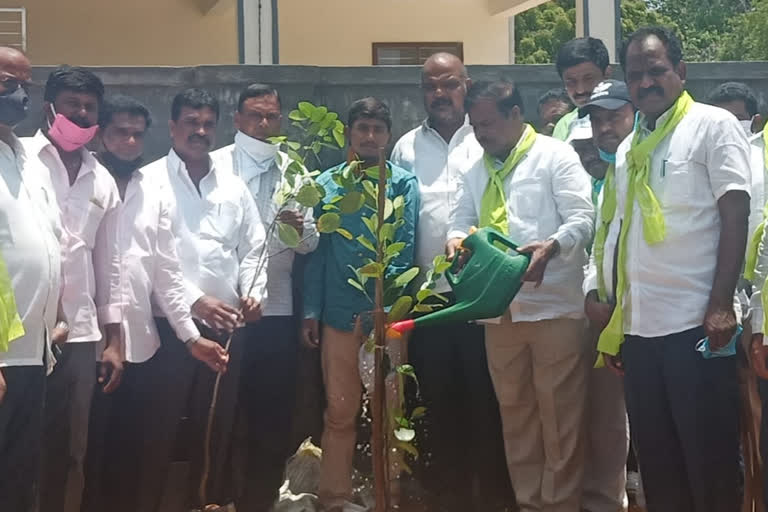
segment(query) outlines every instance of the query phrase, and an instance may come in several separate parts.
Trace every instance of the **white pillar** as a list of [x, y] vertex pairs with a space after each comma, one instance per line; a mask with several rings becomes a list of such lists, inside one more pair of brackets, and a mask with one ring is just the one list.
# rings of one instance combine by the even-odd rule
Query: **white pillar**
[[273, 23], [272, 0], [242, 0], [243, 56], [243, 64], [273, 64], [273, 42], [272, 31]]
[[616, 62], [618, 58], [618, 50], [620, 43], [620, 0], [576, 0], [576, 33], [577, 37], [589, 36], [601, 39], [607, 47], [612, 62]]

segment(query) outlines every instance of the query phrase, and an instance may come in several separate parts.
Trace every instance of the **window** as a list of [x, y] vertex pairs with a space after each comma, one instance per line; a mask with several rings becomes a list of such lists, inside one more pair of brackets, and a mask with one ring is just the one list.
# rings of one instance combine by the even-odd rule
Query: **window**
[[443, 42], [435, 43], [416, 42], [412, 43], [373, 43], [373, 65], [422, 65], [432, 55], [439, 52], [445, 52], [453, 54], [457, 56], [463, 60], [463, 43], [459, 42]]
[[26, 51], [26, 8], [0, 8], [0, 46], [8, 46], [17, 48], [23, 51]]

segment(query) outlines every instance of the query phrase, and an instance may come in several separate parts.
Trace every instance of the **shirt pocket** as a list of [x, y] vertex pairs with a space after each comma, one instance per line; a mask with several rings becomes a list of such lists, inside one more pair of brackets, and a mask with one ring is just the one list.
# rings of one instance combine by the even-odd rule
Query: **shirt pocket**
[[105, 209], [93, 201], [96, 201], [92, 199], [87, 201], [78, 201], [67, 204], [66, 226], [71, 235], [83, 242], [91, 250], [93, 250], [97, 232], [105, 213]]
[[512, 183], [511, 190], [508, 199], [508, 212], [514, 217], [521, 219], [536, 219], [544, 209], [544, 204], [542, 203], [543, 191], [543, 186], [540, 179], [535, 178], [525, 178]]
[[210, 203], [200, 224], [200, 233], [204, 236], [220, 242], [229, 247], [236, 245], [237, 235], [240, 226], [241, 210], [240, 206], [234, 203], [226, 201]]
[[695, 170], [692, 162], [666, 160], [662, 163], [661, 176], [661, 193], [659, 199], [663, 207], [668, 208], [674, 208], [682, 206], [687, 206], [692, 196], [694, 174]]

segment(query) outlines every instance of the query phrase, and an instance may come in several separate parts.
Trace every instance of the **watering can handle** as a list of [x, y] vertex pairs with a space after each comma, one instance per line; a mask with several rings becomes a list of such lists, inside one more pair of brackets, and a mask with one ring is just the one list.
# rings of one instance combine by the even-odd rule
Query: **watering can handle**
[[488, 230], [486, 233], [487, 239], [489, 243], [499, 242], [500, 244], [504, 245], [517, 252], [518, 245], [513, 242], [505, 236], [495, 230]]
[[459, 271], [458, 267], [460, 259], [460, 252], [466, 249], [459, 248], [456, 252], [454, 256], [453, 260], [449, 269], [444, 275], [449, 284], [453, 289], [458, 281]]

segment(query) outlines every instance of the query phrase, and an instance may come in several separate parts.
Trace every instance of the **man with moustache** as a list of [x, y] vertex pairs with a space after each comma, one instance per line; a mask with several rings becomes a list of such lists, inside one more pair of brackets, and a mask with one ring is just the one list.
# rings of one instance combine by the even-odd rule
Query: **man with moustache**
[[[258, 210], [243, 181], [229, 168], [223, 168], [211, 159], [209, 152], [215, 143], [215, 133], [219, 117], [219, 103], [208, 91], [192, 88], [177, 94], [172, 103], [169, 125], [172, 142], [170, 154], [140, 169], [144, 176], [158, 176], [158, 185], [171, 202], [169, 213], [184, 281], [184, 300], [189, 307], [202, 335], [223, 345], [232, 336], [227, 372], [221, 380], [217, 409], [213, 427], [211, 470], [207, 491], [210, 502], [229, 503], [233, 498], [229, 458], [244, 338], [240, 329], [245, 322], [256, 323], [261, 317], [261, 303], [266, 297], [266, 265], [261, 265], [264, 254], [265, 234]], [[190, 357], [188, 345], [197, 343], [201, 338], [178, 339], [167, 318], [160, 318], [157, 323], [162, 347], [168, 362], [162, 385], [168, 388], [167, 394], [152, 399], [164, 402], [151, 406], [166, 410], [157, 421], [169, 422], [166, 439], [153, 441], [146, 451], [153, 454], [140, 484], [146, 487], [151, 503], [140, 503], [140, 510], [157, 510], [168, 471], [179, 418], [185, 415], [191, 420], [192, 440], [189, 505], [196, 504], [202, 468], [202, 448], [209, 406], [216, 376], [207, 366], [197, 363]], [[191, 410], [184, 411], [189, 402]], [[216, 370], [224, 371], [222, 364]]]
[[[488, 372], [482, 326], [466, 322], [416, 329], [409, 343], [409, 355], [419, 377], [421, 395], [427, 408], [429, 436], [425, 436], [423, 452], [432, 459], [422, 479], [446, 510], [490, 510], [494, 500], [502, 499], [499, 492], [509, 487], [504, 471], [501, 431], [498, 407]], [[462, 172], [482, 155], [482, 148], [477, 142], [464, 110], [464, 100], [471, 81], [461, 60], [450, 53], [438, 53], [428, 58], [423, 67], [421, 88], [428, 117], [421, 125], [403, 136], [394, 147], [391, 158], [393, 163], [416, 175], [419, 184], [420, 206], [415, 259], [423, 280], [435, 257], [443, 253], [444, 242], [448, 231], [448, 216]], [[444, 277], [434, 287], [439, 294], [450, 294], [450, 288]]]
[[[89, 441], [86, 481], [83, 511], [135, 511], [143, 491], [136, 485], [144, 470], [146, 440], [163, 435], [156, 420], [157, 411], [148, 407], [152, 402], [147, 398], [155, 394], [162, 395], [166, 389], [157, 385], [165, 370], [162, 354], [158, 354], [160, 340], [152, 315], [152, 298], [166, 315], [179, 339], [197, 341], [187, 343], [190, 354], [216, 371], [226, 368], [228, 357], [218, 343], [202, 337], [191, 316], [190, 307], [184, 299], [184, 286], [172, 232], [168, 202], [157, 185], [157, 176], [146, 175], [141, 170], [145, 136], [151, 124], [151, 117], [146, 107], [131, 97], [116, 96], [104, 102], [100, 113], [101, 145], [98, 157], [115, 179], [122, 201], [118, 213], [107, 227], [107, 233], [94, 264], [98, 274], [120, 275], [120, 280], [97, 283], [96, 295], [100, 321], [105, 331], [106, 351], [116, 350], [123, 368], [116, 368], [105, 382], [103, 390], [95, 392]], [[109, 266], [119, 264], [119, 273], [109, 272]]]
[[269, 241], [267, 271], [267, 299], [262, 304], [263, 318], [256, 324], [248, 324], [245, 329], [245, 344], [239, 401], [245, 414], [246, 451], [244, 458], [245, 486], [235, 502], [237, 509], [256, 512], [271, 510], [283, 482], [284, 464], [291, 452], [292, 417], [295, 411], [298, 331], [293, 314], [294, 303], [292, 270], [296, 254], [308, 254], [317, 247], [318, 237], [312, 210], [304, 207], [279, 206], [275, 201], [275, 194], [284, 184], [283, 174], [292, 161], [287, 154], [278, 151], [278, 146], [268, 140], [281, 134], [281, 98], [275, 88], [262, 84], [250, 84], [240, 95], [234, 121], [237, 129], [234, 144], [213, 152], [212, 157], [218, 166], [232, 169], [245, 183], [255, 202], [266, 231], [275, 218], [297, 230], [301, 242], [293, 249], [286, 247], [280, 240], [276, 229]]
[[[85, 68], [62, 66], [49, 75], [44, 91], [43, 126], [34, 137], [23, 139], [28, 159], [27, 165], [49, 175], [61, 213], [61, 221], [67, 233], [67, 244], [63, 249], [62, 269], [63, 279], [62, 304], [70, 333], [66, 343], [58, 345], [57, 365], [49, 378], [46, 393], [45, 442], [45, 461], [41, 491], [41, 511], [46, 512], [79, 512], [84, 484], [84, 461], [87, 444], [88, 420], [93, 390], [97, 381], [96, 369], [97, 343], [103, 338], [98, 325], [95, 297], [96, 280], [109, 280], [115, 276], [95, 274], [93, 264], [97, 245], [105, 235], [105, 223], [116, 214], [119, 197], [114, 181], [106, 170], [86, 148], [98, 129], [98, 117], [104, 91], [101, 80]], [[114, 350], [104, 354], [102, 364], [105, 371], [121, 365]]]
[[[745, 253], [750, 197], [749, 145], [736, 118], [725, 110], [694, 102], [685, 90], [686, 68], [679, 39], [670, 29], [650, 26], [632, 33], [622, 47], [621, 60], [631, 98], [641, 114], [632, 135], [620, 144], [616, 157], [615, 184], [605, 184], [597, 226], [608, 225], [595, 239], [597, 289], [614, 290], [616, 304], [609, 321], [599, 338], [598, 348], [608, 366], [623, 373], [627, 408], [649, 511], [714, 512], [739, 509], [739, 401], [736, 357], [730, 355], [737, 324], [733, 298]], [[619, 239], [613, 251], [607, 240]]]
[[[17, 314], [9, 318], [9, 340], [0, 340], [0, 471], [0, 510], [31, 512], [37, 508], [46, 378], [46, 367], [53, 364], [50, 349], [53, 334], [57, 343], [66, 339], [67, 330], [55, 329], [60, 290], [61, 227], [55, 197], [47, 173], [38, 168], [24, 168], [26, 157], [23, 145], [14, 133], [14, 127], [26, 117], [29, 100], [26, 90], [30, 83], [31, 67], [29, 60], [18, 50], [0, 46], [0, 255], [12, 288], [2, 302], [4, 308], [11, 298]], [[10, 311], [4, 310], [2, 315], [10, 315]]]

